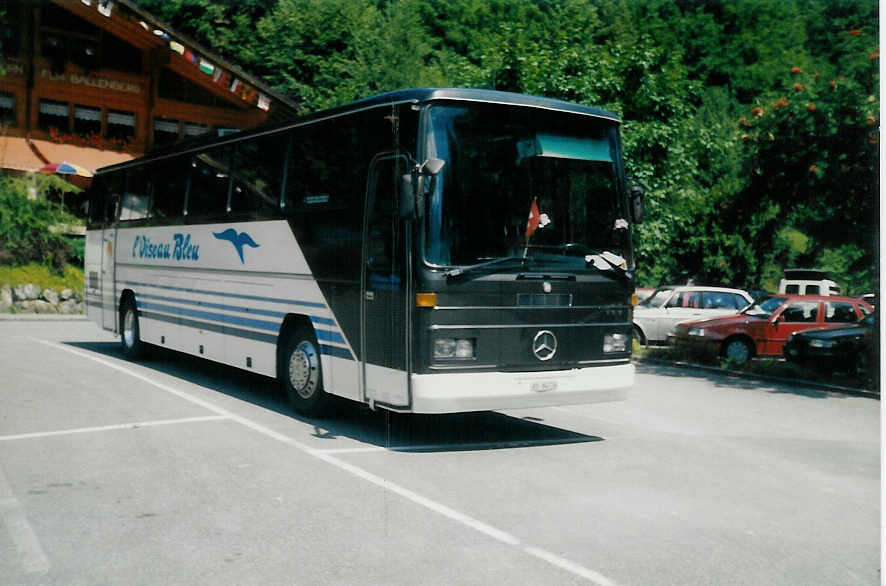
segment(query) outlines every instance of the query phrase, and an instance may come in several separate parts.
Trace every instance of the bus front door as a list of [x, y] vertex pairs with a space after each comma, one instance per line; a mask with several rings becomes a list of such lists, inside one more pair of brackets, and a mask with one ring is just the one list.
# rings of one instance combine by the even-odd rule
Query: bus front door
[[399, 177], [406, 169], [406, 157], [390, 155], [376, 155], [369, 172], [363, 230], [363, 258], [361, 324], [361, 346], [363, 387], [366, 398], [375, 402], [396, 407], [407, 407], [409, 403], [407, 359], [407, 304], [406, 254], [404, 224], [399, 215], [398, 198]]

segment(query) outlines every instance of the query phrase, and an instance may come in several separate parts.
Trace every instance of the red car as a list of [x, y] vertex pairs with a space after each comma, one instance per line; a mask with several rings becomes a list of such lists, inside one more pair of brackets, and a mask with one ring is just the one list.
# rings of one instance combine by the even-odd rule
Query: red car
[[792, 333], [809, 329], [843, 325], [857, 322], [874, 311], [872, 306], [862, 300], [847, 297], [796, 295], [773, 295], [760, 298], [739, 313], [729, 316], [698, 321], [684, 322], [678, 325], [671, 339], [679, 346], [690, 347], [740, 362], [744, 362], [755, 356], [781, 356], [784, 343]]

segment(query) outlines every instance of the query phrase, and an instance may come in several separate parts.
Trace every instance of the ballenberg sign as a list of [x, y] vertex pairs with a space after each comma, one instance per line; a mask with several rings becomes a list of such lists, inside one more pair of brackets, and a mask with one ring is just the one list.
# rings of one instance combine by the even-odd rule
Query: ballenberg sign
[[41, 69], [41, 78], [47, 78], [53, 81], [64, 81], [66, 80], [75, 85], [85, 85], [97, 88], [139, 94], [143, 92], [140, 85], [136, 83], [105, 78], [101, 78], [82, 75], [75, 73], [54, 75], [49, 69]]

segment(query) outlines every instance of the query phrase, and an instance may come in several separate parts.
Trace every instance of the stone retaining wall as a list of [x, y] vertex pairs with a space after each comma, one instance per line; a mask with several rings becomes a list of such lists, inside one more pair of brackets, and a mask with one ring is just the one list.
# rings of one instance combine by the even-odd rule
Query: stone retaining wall
[[13, 286], [6, 284], [0, 286], [0, 313], [28, 313], [51, 314], [82, 314], [85, 310], [82, 291], [77, 291], [70, 289], [65, 289], [58, 291], [50, 288], [44, 289], [32, 283]]

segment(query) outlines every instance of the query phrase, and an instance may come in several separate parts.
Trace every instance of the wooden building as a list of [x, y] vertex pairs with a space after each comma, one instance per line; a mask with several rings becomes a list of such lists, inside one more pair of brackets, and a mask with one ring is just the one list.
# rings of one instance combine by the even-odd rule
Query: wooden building
[[68, 145], [65, 153], [69, 161], [91, 169], [137, 156], [154, 146], [206, 132], [225, 133], [254, 126], [272, 118], [279, 121], [297, 115], [296, 104], [158, 20], [129, 0], [72, 0], [16, 1], [1, 3], [5, 13], [0, 30], [3, 57], [0, 80], [0, 169], [30, 172], [51, 161], [46, 154], [60, 150], [52, 145]]

